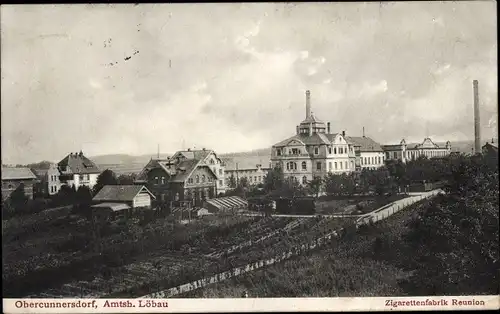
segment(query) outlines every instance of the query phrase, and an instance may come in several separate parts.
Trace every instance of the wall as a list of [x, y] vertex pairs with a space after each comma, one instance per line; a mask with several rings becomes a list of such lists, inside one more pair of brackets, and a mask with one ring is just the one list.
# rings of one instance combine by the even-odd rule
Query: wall
[[2, 200], [4, 200], [8, 198], [16, 189], [18, 189], [21, 184], [24, 184], [24, 192], [26, 196], [30, 199], [33, 199], [33, 192], [35, 181], [35, 180], [30, 179], [32, 180], [8, 180], [2, 181]]
[[48, 185], [47, 186], [43, 188], [46, 189], [46, 193], [49, 195], [53, 195], [57, 194], [60, 189], [61, 185], [59, 178], [60, 173], [57, 169], [57, 167], [52, 167], [48, 169], [47, 174], [46, 181], [44, 181], [44, 184]]
[[141, 192], [134, 198], [133, 202], [133, 206], [134, 208], [139, 207], [151, 207], [151, 196], [146, 192]]
[[[385, 162], [385, 156], [384, 152], [361, 152], [361, 168], [364, 169], [366, 168], [371, 169], [375, 169], [384, 166]], [[379, 163], [379, 159], [380, 157], [380, 161]]]

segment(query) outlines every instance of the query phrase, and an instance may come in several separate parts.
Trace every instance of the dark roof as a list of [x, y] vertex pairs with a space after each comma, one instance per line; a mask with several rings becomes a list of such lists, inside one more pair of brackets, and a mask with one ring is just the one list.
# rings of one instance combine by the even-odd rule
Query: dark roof
[[346, 138], [357, 146], [359, 146], [361, 152], [382, 152], [383, 150], [380, 144], [376, 142], [372, 139], [368, 137], [358, 137], [346, 136]]
[[[71, 153], [58, 163], [58, 167], [59, 167], [62, 173], [84, 174], [101, 173], [96, 164], [86, 157], [81, 153]], [[66, 167], [70, 167], [70, 171], [65, 170]]]
[[130, 209], [130, 206], [126, 205], [128, 204], [118, 203], [100, 203], [102, 204], [97, 204], [92, 206], [92, 208], [97, 209], [110, 209], [114, 212], [123, 210]]
[[306, 145], [313, 145], [330, 144], [331, 142], [328, 138], [326, 134], [320, 133], [316, 133], [311, 136], [304, 134], [297, 134], [274, 145], [272, 146], [285, 146], [292, 140], [297, 140], [302, 142]]
[[38, 178], [42, 178], [46, 177], [49, 169], [32, 169], [32, 171]]
[[154, 198], [153, 194], [144, 186], [140, 185], [106, 185], [94, 196], [93, 201], [132, 201], [135, 197], [140, 192], [144, 190], [148, 193]]
[[181, 154], [187, 158], [188, 159], [195, 159], [202, 160], [206, 158], [209, 154], [213, 152], [213, 150], [206, 149], [204, 150], [185, 150], [176, 152], [173, 156], [175, 157], [179, 154]]
[[301, 124], [307, 124], [311, 123], [316, 124], [324, 124], [324, 122], [315, 117], [312, 113], [311, 115], [301, 122]]
[[36, 175], [28, 168], [22, 168], [6, 167], [2, 167], [2, 172], [1, 174], [2, 180], [18, 180], [33, 179], [37, 179]]

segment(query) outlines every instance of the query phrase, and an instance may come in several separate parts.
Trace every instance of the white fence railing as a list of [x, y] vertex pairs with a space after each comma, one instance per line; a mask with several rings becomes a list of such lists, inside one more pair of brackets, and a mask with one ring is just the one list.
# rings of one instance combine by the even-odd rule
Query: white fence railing
[[[237, 276], [259, 269], [263, 267], [278, 263], [291, 257], [300, 255], [314, 249], [330, 243], [332, 239], [338, 237], [343, 228], [337, 231], [333, 231], [317, 238], [307, 243], [300, 244], [295, 246], [289, 251], [285, 253], [279, 254], [271, 258], [254, 262], [198, 280], [175, 287], [143, 296], [139, 298], [167, 298], [197, 289]], [[381, 220], [385, 219], [406, 207], [426, 198], [430, 198], [438, 194], [441, 190], [435, 190], [394, 202], [389, 206], [385, 206], [381, 211], [377, 210], [358, 219], [356, 223], [356, 228], [371, 221], [375, 222]]]

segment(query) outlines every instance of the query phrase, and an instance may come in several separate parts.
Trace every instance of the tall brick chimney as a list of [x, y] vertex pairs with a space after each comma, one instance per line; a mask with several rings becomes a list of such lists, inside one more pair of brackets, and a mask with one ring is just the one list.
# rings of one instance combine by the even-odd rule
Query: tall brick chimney
[[311, 115], [311, 109], [310, 96], [310, 92], [308, 89], [306, 92], [306, 118], [310, 117]]
[[330, 122], [327, 122], [327, 134], [330, 134], [331, 129], [330, 128]]
[[298, 136], [299, 132], [299, 126], [296, 126], [296, 133]]
[[477, 80], [473, 80], [474, 105], [474, 132], [475, 138], [474, 149], [474, 153], [477, 154], [481, 152], [481, 146], [480, 125], [480, 118], [479, 103], [478, 82]]

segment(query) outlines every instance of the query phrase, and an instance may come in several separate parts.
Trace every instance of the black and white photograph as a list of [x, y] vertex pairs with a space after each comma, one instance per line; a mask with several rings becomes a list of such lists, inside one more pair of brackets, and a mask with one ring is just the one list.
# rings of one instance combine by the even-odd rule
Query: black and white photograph
[[[402, 1], [390, 2], [165, 3], [149, 4], [14, 4], [1, 6], [1, 137], [3, 298], [16, 300], [10, 312], [61, 310], [105, 312], [176, 310], [173, 300], [236, 299], [234, 311], [247, 309], [244, 301], [274, 299], [268, 306], [292, 306], [293, 298], [384, 298], [376, 309], [358, 302], [359, 310], [409, 310], [432, 305], [437, 310], [499, 308], [498, 58], [496, 1]], [[63, 299], [79, 299], [69, 305]]]

